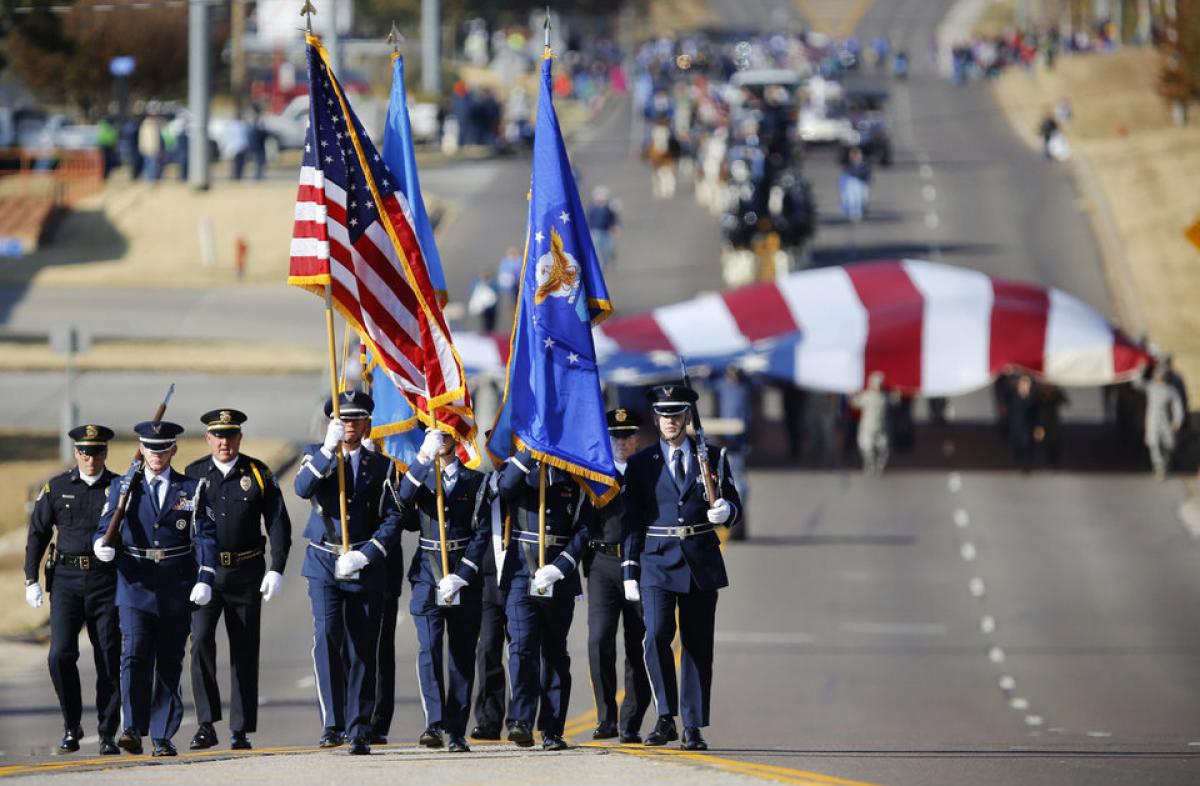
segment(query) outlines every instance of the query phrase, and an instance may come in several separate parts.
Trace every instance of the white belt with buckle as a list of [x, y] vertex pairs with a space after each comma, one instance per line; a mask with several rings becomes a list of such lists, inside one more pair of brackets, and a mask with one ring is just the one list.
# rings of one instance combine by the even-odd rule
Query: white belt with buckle
[[138, 559], [150, 560], [157, 563], [163, 560], [186, 555], [192, 552], [193, 547], [190, 545], [165, 548], [160, 548], [142, 549], [134, 547], [126, 546], [125, 551], [132, 556]]
[[647, 535], [650, 537], [676, 537], [681, 539], [713, 531], [714, 525], [707, 522], [698, 524], [673, 526], [651, 526], [647, 527]]

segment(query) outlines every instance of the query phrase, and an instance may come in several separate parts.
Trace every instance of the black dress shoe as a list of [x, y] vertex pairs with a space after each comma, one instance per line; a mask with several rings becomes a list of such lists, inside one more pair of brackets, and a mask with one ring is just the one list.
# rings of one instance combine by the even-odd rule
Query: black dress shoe
[[661, 746], [679, 738], [673, 716], [659, 716], [654, 728], [651, 733], [647, 735], [644, 741], [644, 745], [649, 746]]
[[373, 733], [369, 741], [369, 745], [384, 745], [388, 744], [388, 738], [383, 735]]
[[492, 740], [497, 741], [501, 739], [500, 727], [476, 725], [471, 732], [470, 737], [479, 740]]
[[133, 755], [141, 755], [143, 752], [143, 746], [140, 734], [132, 728], [126, 728], [118, 739], [117, 742], [118, 747]]
[[174, 757], [178, 755], [176, 748], [170, 740], [164, 739], [156, 739], [154, 742], [154, 748], [152, 754], [155, 757]]
[[620, 733], [619, 742], [623, 744], [641, 744], [643, 740], [641, 736], [637, 731], [625, 730]]
[[508, 740], [520, 747], [532, 747], [534, 743], [533, 735], [531, 730], [529, 724], [523, 721], [514, 721], [509, 724]]
[[99, 741], [99, 755], [119, 755], [120, 751], [112, 735], [101, 735]]
[[325, 730], [318, 743], [320, 748], [332, 748], [340, 746], [345, 743], [345, 736], [342, 730], [328, 726]]
[[74, 729], [70, 729], [66, 730], [58, 748], [59, 753], [71, 753], [79, 750], [80, 746], [80, 741], [84, 735], [81, 726]]
[[699, 751], [708, 750], [708, 745], [702, 735], [699, 727], [684, 727], [681, 745], [682, 750]]
[[466, 740], [463, 736], [454, 734], [449, 735], [448, 750], [449, 752], [454, 753], [471, 752], [469, 746]]
[[212, 724], [208, 722], [201, 722], [188, 747], [192, 750], [200, 750], [210, 748], [214, 746], [218, 743], [218, 739]]
[[567, 749], [568, 745], [560, 735], [547, 732], [543, 732], [543, 741], [542, 748], [546, 751], [559, 751]]
[[231, 732], [231, 742], [230, 746], [231, 750], [252, 750], [252, 745], [245, 732], [237, 731]]
[[597, 740], [604, 739], [610, 739], [618, 737], [618, 730], [616, 724], [611, 722], [602, 722], [597, 725], [592, 734], [592, 738]]
[[444, 742], [442, 734], [442, 730], [439, 725], [435, 724], [426, 728], [420, 736], [418, 741], [420, 745], [429, 748], [440, 748], [444, 746]]
[[348, 751], [349, 755], [368, 755], [372, 752], [366, 737], [355, 737], [350, 743]]

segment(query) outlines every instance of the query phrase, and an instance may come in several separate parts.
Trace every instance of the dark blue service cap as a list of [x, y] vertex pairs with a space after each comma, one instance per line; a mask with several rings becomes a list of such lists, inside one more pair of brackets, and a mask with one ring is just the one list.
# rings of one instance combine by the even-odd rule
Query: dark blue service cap
[[689, 409], [698, 399], [698, 393], [681, 383], [653, 387], [647, 395], [656, 414], [670, 415], [679, 414]]
[[134, 426], [134, 430], [137, 434], [142, 445], [153, 452], [162, 452], [168, 450], [175, 445], [177, 437], [184, 432], [184, 428], [177, 424], [165, 421], [145, 421]]
[[640, 416], [635, 412], [622, 408], [608, 411], [606, 415], [608, 432], [613, 436], [630, 436], [637, 433], [643, 423]]
[[205, 424], [207, 431], [219, 433], [223, 432], [228, 433], [241, 431], [241, 424], [247, 420], [247, 415], [235, 409], [216, 409], [208, 412], [201, 416], [201, 421]]
[[[362, 419], [369, 418], [373, 412], [374, 402], [368, 394], [355, 390], [350, 390], [340, 393], [338, 399], [340, 416], [342, 420]], [[332, 417], [333, 411], [333, 403], [331, 398], [325, 403], [324, 412], [327, 417]]]
[[107, 449], [107, 444], [115, 435], [113, 430], [104, 426], [93, 424], [85, 424], [68, 431], [68, 436], [73, 440], [75, 448], [85, 454], [97, 454], [103, 452]]

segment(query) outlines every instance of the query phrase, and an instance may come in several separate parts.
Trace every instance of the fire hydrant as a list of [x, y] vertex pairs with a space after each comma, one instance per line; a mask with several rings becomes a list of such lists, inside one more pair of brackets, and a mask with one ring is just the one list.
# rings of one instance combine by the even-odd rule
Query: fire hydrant
[[234, 264], [237, 277], [239, 281], [244, 279], [245, 275], [246, 261], [246, 257], [248, 246], [243, 237], [238, 236], [235, 245], [235, 255]]

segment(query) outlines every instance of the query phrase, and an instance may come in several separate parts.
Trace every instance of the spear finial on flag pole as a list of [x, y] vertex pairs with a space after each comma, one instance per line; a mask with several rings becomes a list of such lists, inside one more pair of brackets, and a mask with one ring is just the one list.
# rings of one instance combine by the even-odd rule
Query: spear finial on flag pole
[[548, 56], [551, 48], [550, 45], [550, 8], [548, 4], [546, 7], [546, 15], [544, 21], [544, 46], [545, 52]]
[[391, 29], [385, 41], [392, 46], [393, 55], [399, 55], [405, 43], [405, 39], [393, 19], [391, 25]]

